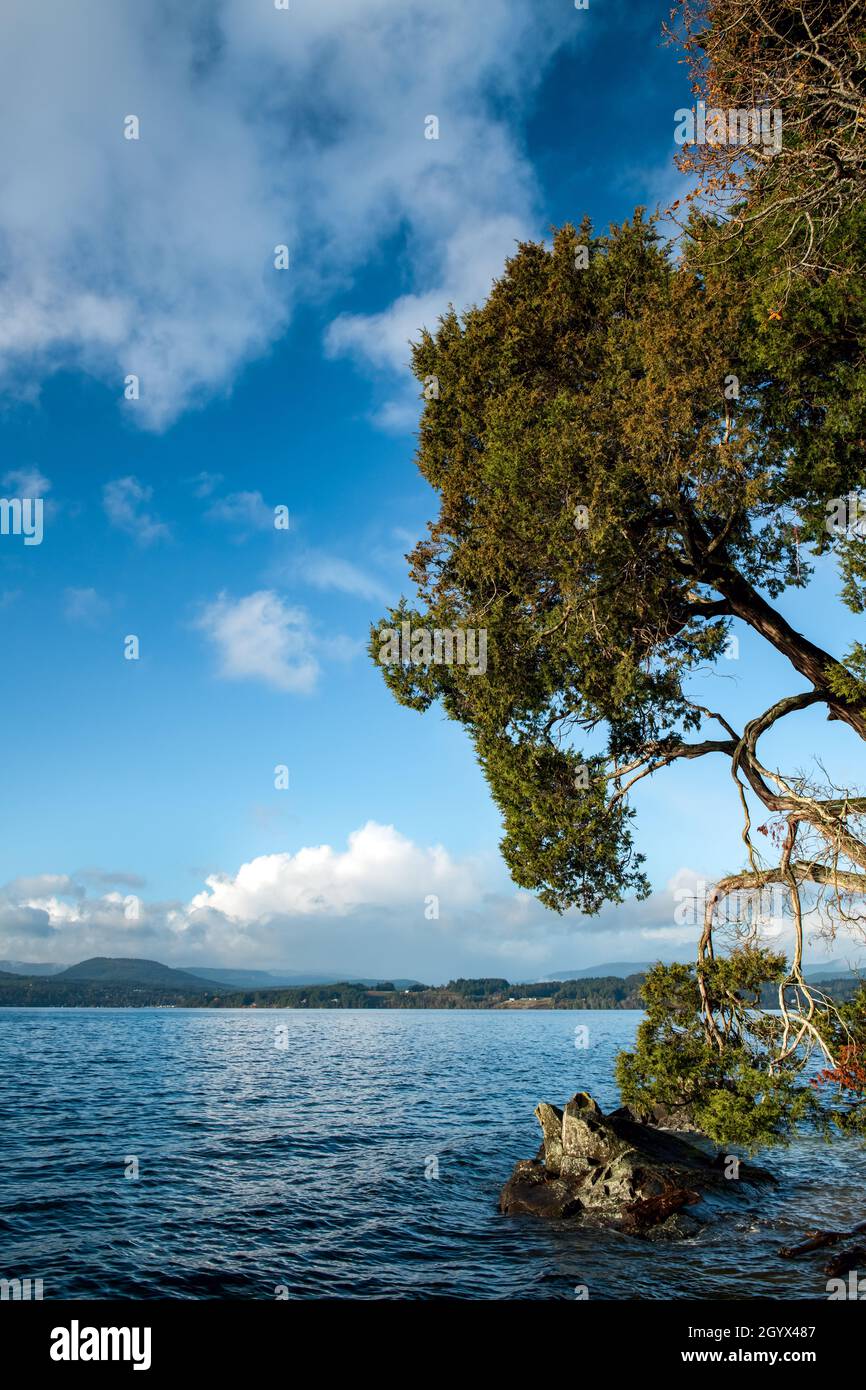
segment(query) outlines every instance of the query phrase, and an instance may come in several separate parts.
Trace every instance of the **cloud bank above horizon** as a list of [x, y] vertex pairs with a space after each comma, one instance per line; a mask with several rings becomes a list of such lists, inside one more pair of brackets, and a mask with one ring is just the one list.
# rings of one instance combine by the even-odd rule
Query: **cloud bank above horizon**
[[[560, 917], [541, 906], [533, 896], [510, 885], [495, 857], [455, 859], [442, 845], [418, 846], [392, 826], [369, 821], [350, 834], [343, 849], [324, 844], [255, 857], [232, 874], [215, 872], [188, 902], [148, 902], [129, 888], [141, 882], [129, 871], [41, 875], [12, 881], [0, 891], [0, 955], [7, 959], [70, 964], [99, 954], [143, 957], [184, 965], [343, 970], [359, 975], [414, 975], [433, 984], [461, 974], [531, 978], [612, 959], [691, 959], [699, 930], [687, 904], [700, 889], [700, 876], [685, 868], [647, 901], [608, 908], [591, 920], [571, 911]], [[87, 887], [110, 884], [108, 890], [92, 896]], [[846, 948], [841, 938], [833, 950]]]

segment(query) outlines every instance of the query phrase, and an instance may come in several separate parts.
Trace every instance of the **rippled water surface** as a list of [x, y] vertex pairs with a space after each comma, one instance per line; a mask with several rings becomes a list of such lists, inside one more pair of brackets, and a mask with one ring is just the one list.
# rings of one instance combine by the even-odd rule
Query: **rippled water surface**
[[[612, 1059], [633, 1037], [639, 1014], [631, 1012], [249, 1011], [0, 1009], [0, 1276], [44, 1278], [45, 1298], [152, 1297], [272, 1299], [279, 1284], [295, 1297], [573, 1298], [576, 1285], [587, 1285], [594, 1299], [826, 1297], [820, 1259], [795, 1264], [778, 1259], [778, 1248], [814, 1226], [844, 1226], [866, 1217], [866, 1155], [853, 1145], [800, 1144], [768, 1160], [782, 1181], [772, 1194], [744, 1200], [739, 1216], [685, 1243], [657, 1245], [614, 1234], [568, 1229], [498, 1214], [496, 1195], [516, 1159], [534, 1155], [540, 1138], [532, 1110], [540, 1098], [560, 1104], [578, 1089], [590, 1089], [605, 1109], [616, 1103]], [[589, 1024], [591, 1047], [575, 1050], [574, 1029]], [[138, 1180], [123, 1176], [132, 1156], [138, 1158]], [[277, 1047], [277, 1027], [287, 1029], [287, 1048]]]

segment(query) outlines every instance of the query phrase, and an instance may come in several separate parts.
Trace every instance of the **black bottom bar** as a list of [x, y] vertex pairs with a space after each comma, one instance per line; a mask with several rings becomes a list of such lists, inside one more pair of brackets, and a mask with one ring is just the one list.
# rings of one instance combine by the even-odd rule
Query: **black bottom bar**
[[[583, 1350], [590, 1358], [587, 1369], [598, 1357], [613, 1370], [665, 1373], [675, 1369], [701, 1376], [707, 1366], [717, 1365], [735, 1372], [741, 1366], [783, 1373], [804, 1368], [821, 1377], [850, 1366], [852, 1350], [862, 1336], [866, 1286], [853, 1297], [821, 1302], [574, 1302], [330, 1301], [220, 1302], [216, 1301], [0, 1302], [5, 1361], [61, 1382], [129, 1374], [136, 1378], [218, 1373], [221, 1382], [229, 1374], [269, 1371], [291, 1374], [312, 1361], [326, 1371], [346, 1360], [351, 1368], [388, 1374], [388, 1367], [447, 1368], [451, 1335], [471, 1338], [474, 1366], [505, 1369], [524, 1351], [539, 1373], [550, 1353], [575, 1372]], [[414, 1359], [394, 1362], [395, 1352]]]

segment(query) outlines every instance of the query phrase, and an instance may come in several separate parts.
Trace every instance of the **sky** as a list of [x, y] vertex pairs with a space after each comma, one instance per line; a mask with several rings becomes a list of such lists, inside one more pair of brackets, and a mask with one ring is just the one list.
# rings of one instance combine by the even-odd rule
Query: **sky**
[[[673, 160], [675, 111], [690, 102], [684, 67], [659, 38], [668, 5], [651, 0], [503, 0], [289, 0], [93, 0], [50, 8], [6, 0], [0, 48], [0, 496], [44, 499], [42, 543], [0, 534], [0, 629], [6, 654], [0, 866], [0, 958], [70, 963], [92, 955], [140, 956], [169, 962], [407, 976], [438, 982], [460, 974], [525, 979], [611, 960], [690, 957], [697, 932], [677, 908], [694, 885], [741, 865], [739, 811], [728, 771], [699, 762], [640, 785], [637, 830], [654, 894], [590, 918], [550, 913], [512, 884], [498, 854], [501, 824], [464, 732], [434, 709], [423, 717], [396, 705], [364, 650], [369, 626], [409, 588], [404, 557], [435, 514], [435, 498], [413, 463], [419, 403], [408, 344], [448, 306], [481, 302], [514, 245], [588, 213], [599, 228], [683, 195]], [[701, 697], [740, 720], [802, 686], [743, 632], [736, 656], [702, 678]], [[810, 591], [784, 600], [794, 624], [841, 654], [857, 632], [834, 608], [834, 574], [822, 569]], [[851, 749], [843, 731], [805, 713], [790, 732], [774, 734], [773, 752], [804, 766], [817, 733], [828, 767], [846, 781]]]

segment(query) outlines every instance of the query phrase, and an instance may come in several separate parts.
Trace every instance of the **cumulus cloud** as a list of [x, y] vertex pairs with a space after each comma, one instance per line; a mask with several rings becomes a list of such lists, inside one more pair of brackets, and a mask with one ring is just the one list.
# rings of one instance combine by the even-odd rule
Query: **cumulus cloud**
[[[12, 904], [0, 903], [0, 941], [11, 957], [22, 953], [18, 948], [23, 947], [25, 952], [32, 949], [34, 943], [39, 949], [49, 943], [53, 944], [58, 934], [47, 908], [34, 908]], [[48, 959], [52, 958], [49, 950]]]
[[278, 690], [296, 693], [309, 693], [315, 686], [321, 667], [314, 653], [317, 641], [306, 613], [300, 608], [288, 605], [272, 590], [262, 590], [236, 600], [223, 593], [205, 607], [195, 623], [217, 648], [220, 676], [232, 680], [260, 680]]
[[[405, 243], [410, 293], [375, 320], [384, 337], [378, 347], [373, 324], [342, 320], [330, 339], [332, 350], [361, 352], [389, 365], [405, 358], [405, 339], [449, 298], [479, 293], [513, 236], [535, 225], [533, 177], [510, 129], [516, 109], [529, 102], [552, 53], [579, 34], [580, 19], [569, 6], [538, 6], [530, 0], [488, 0], [480, 7], [458, 0], [332, 0], [294, 4], [285, 11], [240, 0], [149, 6], [130, 0], [100, 0], [52, 9], [51, 24], [29, 0], [7, 0], [0, 64], [0, 118], [5, 136], [0, 164], [0, 383], [26, 397], [31, 383], [60, 368], [88, 370], [122, 393], [127, 373], [140, 377], [140, 399], [123, 403], [132, 421], [149, 428], [162, 429], [182, 411], [228, 390], [241, 366], [266, 350], [285, 329], [295, 300], [346, 286], [360, 267], [395, 235]], [[285, 243], [291, 250], [291, 270], [274, 269], [274, 247]], [[439, 117], [439, 140], [424, 140], [425, 117]], [[139, 139], [124, 138], [131, 114], [139, 119]], [[32, 73], [42, 77], [34, 100]]]
[[[418, 966], [441, 971], [447, 956], [458, 960], [480, 948], [495, 958], [500, 942], [514, 940], [514, 959], [526, 959], [527, 913], [491, 912], [483, 884], [488, 872], [478, 861], [456, 859], [441, 845], [419, 846], [392, 827], [370, 821], [352, 833], [343, 848], [322, 844], [253, 858], [234, 873], [210, 875], [203, 890], [186, 903], [144, 901], [115, 891], [89, 897], [85, 888], [68, 876], [48, 874], [15, 882], [0, 890], [0, 939], [3, 954], [11, 958], [72, 961], [96, 954], [143, 955], [175, 962], [266, 964], [330, 969], [343, 966], [357, 973], [375, 973], [389, 959], [415, 957]], [[472, 925], [467, 946], [463, 944], [464, 930]], [[435, 901], [437, 917], [425, 915]]]
[[16, 877], [7, 884], [4, 892], [7, 897], [26, 903], [29, 899], [42, 900], [54, 895], [63, 895], [79, 897], [83, 894], [83, 889], [67, 874], [42, 874], [38, 875]]
[[207, 890], [193, 898], [189, 911], [215, 911], [234, 921], [252, 921], [279, 915], [345, 916], [362, 905], [382, 907], [406, 901], [408, 887], [415, 891], [422, 885], [432, 894], [445, 888], [458, 903], [475, 902], [476, 892], [467, 866], [458, 866], [441, 846], [421, 850], [391, 827], [370, 822], [350, 835], [346, 851], [338, 852], [326, 844], [296, 852], [263, 856], [243, 865], [235, 876], [213, 876], [207, 880]]

